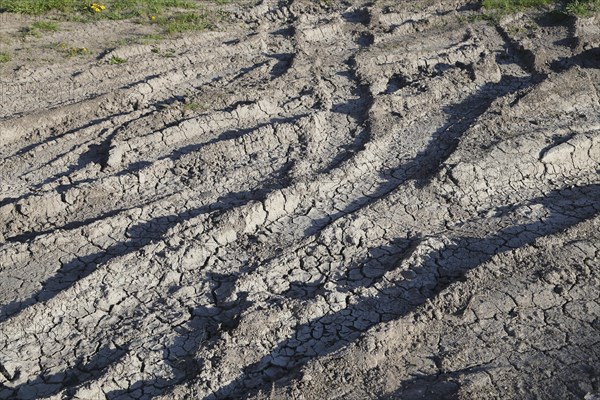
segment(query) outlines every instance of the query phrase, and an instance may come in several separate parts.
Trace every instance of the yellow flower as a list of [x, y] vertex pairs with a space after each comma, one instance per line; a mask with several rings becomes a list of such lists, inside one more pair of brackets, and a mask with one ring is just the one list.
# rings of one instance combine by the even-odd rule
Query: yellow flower
[[153, 21], [156, 20], [156, 16], [152, 15], [154, 16], [152, 16], [149, 18]]
[[90, 10], [95, 12], [98, 13], [104, 10], [105, 10], [106, 7], [97, 3], [93, 3], [89, 5], [89, 8]]

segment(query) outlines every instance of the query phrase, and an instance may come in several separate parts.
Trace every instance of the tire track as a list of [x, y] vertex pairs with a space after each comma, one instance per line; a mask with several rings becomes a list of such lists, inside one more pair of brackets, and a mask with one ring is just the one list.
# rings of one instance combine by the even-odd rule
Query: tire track
[[[573, 60], [564, 59], [565, 49], [541, 56], [535, 40], [525, 47], [538, 60], [555, 58], [562, 68], [528, 69], [516, 50], [523, 40], [514, 27], [521, 19], [504, 21], [500, 31], [481, 22], [465, 25], [464, 20], [478, 11], [463, 2], [420, 2], [416, 5], [351, 3], [322, 5], [300, 1], [264, 1], [235, 15], [253, 27], [198, 34], [157, 45], [117, 48], [83, 72], [64, 68], [45, 87], [65, 78], [76, 86], [74, 101], [63, 105], [48, 97], [30, 111], [22, 115], [35, 93], [22, 98], [3, 111], [0, 171], [2, 178], [0, 257], [0, 398], [216, 398], [285, 398], [302, 394], [310, 398], [418, 397], [429, 387], [433, 396], [474, 396], [510, 387], [509, 398], [527, 398], [540, 393], [560, 393], [566, 399], [597, 391], [597, 360], [561, 361], [577, 346], [571, 337], [580, 337], [583, 348], [592, 349], [597, 330], [596, 311], [599, 297], [592, 268], [600, 255], [596, 234], [599, 199], [600, 130], [597, 69], [573, 48]], [[525, 382], [523, 353], [549, 361], [557, 384], [547, 385], [542, 370], [529, 374], [530, 386], [513, 386], [510, 381]], [[579, 386], [574, 386], [562, 369], [571, 364], [591, 373], [576, 374]], [[102, 63], [114, 55], [130, 60], [122, 71]], [[453, 329], [489, 350], [472, 351]], [[523, 329], [552, 330], [552, 334], [519, 334]], [[569, 308], [569, 298], [589, 303]], [[548, 29], [548, 35], [559, 35], [566, 29]], [[85, 90], [79, 83], [98, 79]]]

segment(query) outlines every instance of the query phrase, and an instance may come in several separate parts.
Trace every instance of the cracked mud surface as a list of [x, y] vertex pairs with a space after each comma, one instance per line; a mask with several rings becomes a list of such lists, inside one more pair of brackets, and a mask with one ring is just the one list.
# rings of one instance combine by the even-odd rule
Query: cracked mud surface
[[[237, 21], [223, 31], [196, 34], [152, 46], [123, 46], [108, 54], [128, 58], [127, 65], [101, 63], [45, 66], [8, 73], [0, 117], [0, 230], [0, 399], [135, 399], [324, 398], [596, 399], [600, 392], [600, 40], [597, 16], [527, 31], [528, 15], [511, 16], [495, 27], [482, 22], [466, 22], [476, 9], [462, 1], [377, 2], [333, 2], [327, 6], [299, 0], [266, 0], [236, 12]], [[68, 99], [51, 89], [68, 85]], [[199, 105], [184, 111], [183, 100]], [[18, 89], [35, 85], [35, 94]]]

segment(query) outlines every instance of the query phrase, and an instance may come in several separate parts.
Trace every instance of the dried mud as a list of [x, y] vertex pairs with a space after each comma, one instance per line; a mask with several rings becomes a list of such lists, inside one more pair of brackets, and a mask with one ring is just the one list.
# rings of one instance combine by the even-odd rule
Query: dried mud
[[[95, 62], [50, 64], [7, 72], [0, 114], [0, 306], [0, 399], [225, 399], [230, 398], [389, 399], [596, 399], [600, 390], [600, 36], [598, 17], [570, 19], [551, 25], [522, 14], [504, 18], [497, 27], [469, 17], [479, 13], [473, 3], [453, 1], [375, 2], [264, 1], [236, 12], [236, 21], [221, 31], [192, 34], [157, 44], [121, 46]], [[103, 62], [116, 55], [129, 61], [121, 66]]]

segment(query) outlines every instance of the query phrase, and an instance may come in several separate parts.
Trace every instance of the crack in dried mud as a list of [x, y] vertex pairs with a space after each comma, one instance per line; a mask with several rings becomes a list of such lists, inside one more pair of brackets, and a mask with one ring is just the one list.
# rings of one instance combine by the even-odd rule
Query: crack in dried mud
[[[105, 54], [130, 60], [118, 69], [107, 64], [42, 67], [39, 80], [15, 72], [13, 89], [21, 92], [0, 111], [0, 217], [0, 398], [149, 399], [306, 398], [592, 399], [600, 395], [600, 117], [598, 53], [600, 37], [587, 20], [543, 28], [526, 38], [518, 28], [529, 23], [526, 15], [507, 18], [496, 28], [483, 22], [465, 23], [475, 8], [461, 1], [426, 1], [398, 3], [266, 1], [238, 10], [236, 18], [251, 25], [234, 24], [226, 31], [194, 34], [161, 45], [174, 56], [167, 58], [149, 46], [130, 45]], [[68, 101], [51, 93], [59, 83], [72, 89]], [[183, 101], [201, 105], [186, 112]]]

